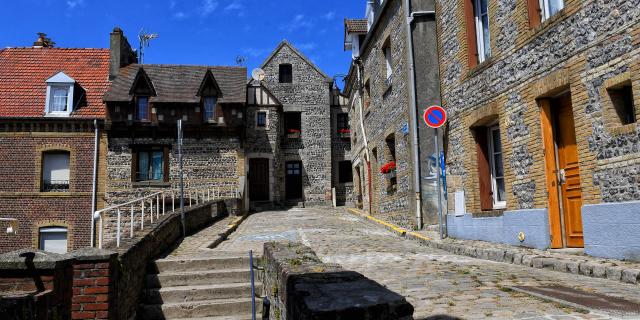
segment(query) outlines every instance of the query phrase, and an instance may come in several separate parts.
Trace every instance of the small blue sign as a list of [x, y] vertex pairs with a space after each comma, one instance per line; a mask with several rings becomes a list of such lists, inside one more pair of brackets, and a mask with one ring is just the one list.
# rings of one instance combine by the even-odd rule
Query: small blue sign
[[400, 131], [401, 129], [401, 131], [405, 136], [409, 134], [409, 128], [408, 123], [404, 123], [401, 128]]

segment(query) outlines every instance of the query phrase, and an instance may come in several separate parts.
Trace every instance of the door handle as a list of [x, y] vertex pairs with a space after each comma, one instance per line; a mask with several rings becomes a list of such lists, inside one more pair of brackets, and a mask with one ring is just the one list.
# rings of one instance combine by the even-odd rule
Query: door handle
[[566, 174], [565, 169], [560, 169], [559, 172], [559, 183], [561, 184], [565, 184], [566, 182]]

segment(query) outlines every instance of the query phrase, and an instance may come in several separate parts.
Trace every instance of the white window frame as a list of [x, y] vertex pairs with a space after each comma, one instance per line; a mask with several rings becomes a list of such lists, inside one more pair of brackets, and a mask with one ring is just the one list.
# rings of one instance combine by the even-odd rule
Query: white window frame
[[[66, 161], [66, 168], [60, 169], [56, 173], [57, 175], [66, 176], [67, 187], [66, 191], [56, 191], [59, 192], [65, 192], [69, 190], [71, 174], [70, 168], [71, 162], [71, 153], [68, 151], [60, 150], [49, 150], [42, 153], [42, 169], [41, 176], [42, 190], [44, 193], [47, 182], [51, 185], [53, 181], [59, 181], [61, 182], [66, 180], [61, 179], [57, 180], [52, 178], [53, 172], [46, 170], [52, 167], [47, 165], [48, 161], [53, 161], [55, 156], [64, 156]], [[45, 179], [48, 174], [48, 181]], [[46, 192], [52, 192], [48, 190]]]
[[41, 227], [38, 231], [38, 247], [40, 250], [44, 250], [44, 243], [43, 234], [52, 233], [65, 233], [66, 236], [65, 241], [66, 243], [65, 252], [53, 252], [63, 254], [68, 252], [69, 248], [68, 249], [69, 243], [69, 235], [68, 228], [64, 227], [59, 227], [53, 226], [51, 227]]
[[393, 73], [392, 60], [391, 45], [390, 40], [384, 48], [383, 46], [383, 53], [385, 58], [386, 70], [386, 75], [385, 82], [387, 86], [391, 85]]
[[[500, 129], [498, 124], [487, 127], [487, 142], [489, 154], [490, 169], [490, 173], [492, 193], [493, 207], [495, 209], [502, 209], [506, 208], [506, 200], [500, 201], [498, 198], [497, 178], [505, 179], [504, 174], [504, 148], [500, 153], [500, 157], [502, 157], [503, 167], [503, 176], [499, 177], [496, 177], [495, 155], [497, 154], [494, 150], [493, 132], [497, 131], [500, 135]], [[506, 194], [506, 180], [505, 182], [505, 196]], [[500, 138], [501, 141], [501, 135]]]
[[[482, 20], [481, 11], [481, 2], [490, 0], [474, 0], [474, 10], [475, 26], [477, 47], [478, 59], [479, 63], [483, 62], [491, 56], [491, 52], [490, 48], [485, 48], [484, 29], [484, 24]], [[487, 17], [487, 21], [489, 21], [488, 4], [487, 2], [487, 11], [486, 15]], [[488, 39], [490, 44], [490, 34]], [[489, 25], [486, 26], [489, 28]], [[540, 1], [546, 1], [542, 0]]]
[[[217, 114], [218, 103], [217, 102], [217, 97], [213, 96], [206, 96], [204, 97], [203, 98], [203, 107], [202, 107], [205, 120], [205, 121], [212, 122], [218, 122], [218, 120], [216, 116]], [[207, 112], [206, 108], [207, 104], [206, 103], [209, 99], [213, 100], [213, 108], [211, 117], [207, 116]]]
[[[47, 85], [45, 107], [45, 112], [46, 116], [59, 117], [65, 117], [70, 115], [73, 110], [74, 90], [75, 80], [71, 78], [62, 72], [59, 73], [50, 78], [45, 81]], [[53, 96], [54, 88], [62, 88], [67, 89], [67, 105], [65, 111], [53, 111], [52, 107], [54, 102]]]
[[539, 0], [539, 4], [541, 12], [541, 21], [544, 21], [548, 19], [564, 8], [564, 0], [560, 0], [561, 2], [561, 6], [557, 12], [551, 13], [550, 4], [550, 0]]

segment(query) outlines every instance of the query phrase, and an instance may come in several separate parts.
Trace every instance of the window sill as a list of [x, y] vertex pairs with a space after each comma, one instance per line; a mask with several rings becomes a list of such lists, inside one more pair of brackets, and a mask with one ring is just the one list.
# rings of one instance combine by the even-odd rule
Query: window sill
[[44, 117], [48, 117], [55, 118], [57, 117], [62, 118], [69, 117], [71, 116], [71, 112], [62, 112], [58, 113], [54, 112], [52, 112], [44, 115]]
[[540, 22], [537, 26], [530, 27], [528, 32], [523, 36], [524, 40], [516, 46], [516, 50], [525, 46], [531, 41], [536, 38], [541, 34], [545, 32], [560, 21], [564, 20], [568, 15], [567, 11], [567, 7], [565, 7], [552, 16], [545, 20]]
[[171, 187], [171, 183], [170, 182], [158, 181], [139, 181], [137, 182], [132, 182], [132, 187]]
[[613, 136], [617, 136], [635, 133], [637, 128], [637, 122], [627, 124], [623, 125], [621, 124], [610, 126], [605, 126], [608, 128], [608, 132]]
[[504, 215], [504, 213], [506, 210], [506, 208], [495, 208], [491, 210], [486, 210], [474, 213], [473, 212], [471, 217], [476, 218], [499, 217]]
[[471, 78], [480, 73], [488, 68], [493, 65], [493, 56], [491, 56], [487, 58], [482, 62], [478, 64], [467, 72], [467, 78]]

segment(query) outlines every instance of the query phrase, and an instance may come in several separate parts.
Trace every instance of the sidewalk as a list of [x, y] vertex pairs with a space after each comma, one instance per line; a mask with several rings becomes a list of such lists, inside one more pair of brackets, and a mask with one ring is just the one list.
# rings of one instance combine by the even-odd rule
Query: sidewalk
[[362, 218], [367, 219], [382, 225], [403, 237], [417, 241], [426, 246], [443, 250], [456, 254], [475, 258], [519, 265], [542, 269], [547, 269], [562, 272], [612, 280], [627, 283], [640, 284], [640, 263], [592, 257], [576, 252], [560, 252], [552, 250], [541, 250], [482, 241], [447, 238], [440, 240], [437, 232], [431, 231], [411, 231], [371, 216], [361, 210], [350, 208], [349, 212]]

